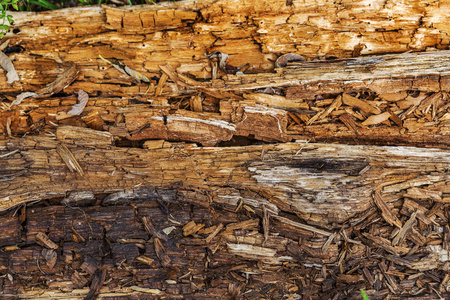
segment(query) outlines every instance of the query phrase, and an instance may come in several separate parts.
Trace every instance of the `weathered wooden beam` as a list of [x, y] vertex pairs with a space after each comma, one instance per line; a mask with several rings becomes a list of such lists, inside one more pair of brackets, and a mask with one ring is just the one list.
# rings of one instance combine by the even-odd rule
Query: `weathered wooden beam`
[[[447, 168], [450, 162], [449, 151], [408, 147], [392, 147], [333, 145], [302, 142], [295, 143], [225, 148], [221, 147], [205, 148], [187, 144], [174, 144], [169, 148], [152, 149], [122, 148], [112, 146], [110, 139], [101, 132], [70, 127], [59, 127], [55, 138], [33, 137], [0, 141], [1, 159], [3, 180], [1, 184], [1, 208], [4, 210], [17, 205], [37, 200], [68, 196], [67, 192], [111, 193], [139, 187], [170, 189], [180, 189], [179, 195], [171, 201], [193, 201], [207, 207], [211, 200], [217, 203], [235, 205], [244, 198], [239, 191], [246, 189], [263, 196], [253, 199], [255, 208], [272, 202], [278, 210], [297, 213], [312, 221], [323, 223], [341, 222], [369, 208], [374, 190], [386, 191], [387, 199], [395, 199], [397, 193], [411, 186], [437, 189], [445, 194], [449, 193]], [[59, 144], [65, 145], [73, 155], [72, 163], [64, 162], [57, 150]], [[79, 163], [84, 175], [71, 169], [69, 165]], [[204, 192], [211, 197], [198, 197]], [[201, 191], [190, 195], [192, 189]], [[391, 189], [401, 183], [405, 186]], [[99, 144], [99, 137], [105, 140]]]
[[[15, 134], [45, 131], [55, 132], [55, 124], [81, 125], [110, 131], [117, 138], [133, 140], [160, 139], [197, 142], [206, 146], [212, 146], [237, 136], [250, 136], [256, 139], [270, 142], [289, 141], [300, 138], [322, 141], [326, 140], [345, 141], [357, 140], [377, 144], [403, 144], [447, 147], [450, 143], [448, 132], [450, 114], [448, 102], [449, 79], [448, 50], [426, 53], [413, 53], [356, 58], [336, 61], [317, 61], [298, 63], [280, 70], [277, 74], [265, 73], [260, 74], [227, 76], [210, 82], [201, 82], [193, 80], [174, 79], [180, 89], [187, 88], [185, 92], [180, 91], [170, 105], [170, 98], [133, 98], [120, 101], [115, 98], [92, 97], [81, 117], [58, 119], [59, 115], [69, 110], [75, 102], [75, 97], [57, 97], [46, 100], [26, 99], [24, 103], [6, 110], [0, 128]], [[203, 111], [195, 111], [189, 103], [189, 97], [198, 97]], [[343, 97], [338, 105], [332, 106], [329, 97]], [[371, 122], [377, 113], [386, 118]], [[348, 95], [358, 93], [357, 99]], [[275, 92], [287, 96], [271, 95]], [[325, 101], [314, 100], [326, 97]], [[220, 89], [229, 90], [225, 94]], [[12, 121], [6, 126], [9, 117]], [[173, 78], [177, 76], [173, 70]]]

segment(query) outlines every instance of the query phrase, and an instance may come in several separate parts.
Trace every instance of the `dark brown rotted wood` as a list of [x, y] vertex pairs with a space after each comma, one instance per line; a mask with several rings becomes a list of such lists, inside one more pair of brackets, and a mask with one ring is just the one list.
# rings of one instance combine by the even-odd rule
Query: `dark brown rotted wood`
[[5, 215], [5, 216], [0, 217], [0, 245], [2, 246], [9, 245], [13, 245], [21, 242], [21, 226], [19, 222], [19, 219], [17, 215], [13, 216], [9, 216]]
[[[51, 207], [36, 205], [27, 209], [24, 226], [29, 229], [25, 242], [0, 254], [2, 265], [2, 293], [10, 299], [37, 296], [48, 298], [55, 297], [80, 299], [98, 292], [101, 297], [113, 296], [140, 299], [149, 293], [161, 297], [177, 298], [181, 295], [202, 299], [219, 299], [246, 292], [257, 298], [279, 298], [287, 294], [307, 296], [311, 293], [323, 298], [340, 293], [333, 287], [354, 285], [365, 289], [371, 298], [378, 299], [391, 291], [385, 285], [395, 284], [397, 292], [407, 293], [421, 281], [415, 277], [419, 270], [434, 284], [446, 278], [438, 270], [445, 264], [440, 259], [437, 243], [443, 239], [430, 233], [421, 246], [435, 250], [427, 255], [411, 256], [407, 259], [399, 257], [398, 253], [406, 254], [416, 242], [410, 244], [404, 240], [397, 245], [390, 245], [390, 235], [396, 235], [390, 226], [385, 224], [373, 224], [373, 220], [383, 216], [371, 208], [346, 223], [333, 228], [344, 234], [305, 224], [300, 218], [288, 213], [278, 217], [268, 210], [269, 226], [263, 230], [264, 211], [257, 213], [245, 205], [236, 211], [225, 210], [215, 205], [207, 209], [190, 204], [164, 202], [166, 207], [161, 207], [160, 201], [139, 198], [126, 205], [77, 207], [55, 204]], [[36, 245], [35, 232], [43, 232], [58, 246], [55, 250], [57, 261], [53, 267], [44, 257], [45, 246]], [[151, 218], [154, 225], [168, 236], [167, 242], [147, 234], [142, 218]], [[417, 201], [424, 213], [419, 219], [428, 220], [425, 215], [432, 217], [435, 223], [448, 222], [445, 216], [431, 212], [425, 201]], [[384, 249], [389, 255], [369, 258], [365, 255], [367, 247]], [[350, 272], [355, 266], [355, 262], [364, 269], [364, 273]], [[218, 234], [209, 241], [207, 237], [219, 227]], [[27, 278], [15, 281], [17, 275], [27, 273]], [[426, 227], [415, 223], [416, 228], [423, 233]], [[406, 209], [401, 215], [403, 220], [409, 219]], [[399, 280], [403, 274], [415, 279]], [[390, 275], [389, 279], [379, 279], [380, 274]], [[324, 267], [327, 273], [335, 275], [329, 277], [323, 274]], [[353, 299], [361, 296], [355, 291]], [[387, 271], [385, 264], [390, 265], [391, 271]], [[299, 283], [296, 278], [303, 278], [304, 282]], [[166, 262], [161, 261], [161, 250]], [[447, 295], [446, 291], [440, 291], [440, 295]], [[309, 268], [312, 264], [321, 268]]]

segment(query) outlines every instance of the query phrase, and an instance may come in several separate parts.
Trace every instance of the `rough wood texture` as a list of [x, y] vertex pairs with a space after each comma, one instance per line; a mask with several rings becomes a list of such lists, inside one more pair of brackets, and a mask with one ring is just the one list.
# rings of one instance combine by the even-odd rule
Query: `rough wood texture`
[[[300, 214], [321, 224], [344, 221], [369, 207], [372, 193], [378, 189], [389, 190], [389, 199], [394, 199], [396, 193], [408, 186], [438, 186], [437, 190], [446, 193], [448, 181], [447, 167], [450, 163], [450, 154], [446, 151], [405, 147], [350, 146], [344, 145], [313, 144], [304, 142], [283, 144], [225, 148], [219, 147], [204, 148], [185, 144], [174, 144], [169, 148], [154, 149], [118, 148], [106, 143], [89, 143], [88, 137], [78, 130], [78, 136], [71, 140], [62, 133], [70, 128], [59, 126], [56, 139], [41, 137], [32, 137], [0, 142], [0, 149], [13, 154], [1, 161], [3, 178], [1, 204], [0, 208], [4, 210], [14, 206], [36, 200], [67, 196], [67, 191], [76, 192], [89, 191], [94, 194], [115, 192], [136, 187], [177, 188], [184, 191], [171, 201], [193, 201], [206, 207], [210, 201], [219, 203], [231, 201], [235, 204], [240, 200], [240, 190], [246, 189], [262, 195], [266, 199], [261, 205], [273, 202], [274, 211], [282, 210]], [[78, 172], [68, 167], [58, 154], [58, 148], [62, 141], [73, 155], [73, 161], [80, 165], [82, 172]], [[89, 133], [93, 130], [83, 129]], [[189, 190], [195, 191], [190, 195]]]
[[[36, 200], [46, 200], [56, 203], [49, 207], [29, 208], [26, 212], [26, 238], [22, 239], [17, 229], [3, 233], [3, 241], [7, 236], [10, 245], [18, 245], [3, 255], [4, 273], [33, 275], [41, 273], [53, 283], [40, 284], [32, 291], [21, 285], [4, 282], [4, 292], [12, 296], [14, 287], [21, 287], [19, 295], [50, 297], [59, 289], [81, 297], [88, 293], [89, 278], [97, 278], [99, 270], [106, 270], [108, 286], [96, 288], [105, 297], [111, 290], [120, 295], [133, 295], [151, 291], [171, 298], [178, 294], [210, 298], [225, 293], [258, 293], [251, 297], [259, 298], [268, 284], [276, 284], [276, 288], [271, 287], [270, 298], [289, 294], [308, 295], [308, 286], [323, 297], [340, 293], [331, 289], [334, 284], [364, 283], [363, 274], [346, 274], [355, 267], [351, 259], [362, 259], [365, 247], [379, 248], [391, 254], [391, 267], [402, 267], [393, 276], [413, 276], [417, 270], [445, 270], [445, 259], [433, 245], [447, 246], [447, 241], [433, 233], [426, 234], [426, 225], [442, 226], [448, 223], [447, 204], [450, 200], [449, 152], [444, 150], [407, 147], [355, 146], [333, 144], [317, 144], [304, 142], [240, 147], [199, 147], [181, 143], [155, 149], [120, 148], [112, 146], [110, 137], [90, 129], [76, 129], [77, 135], [67, 136], [72, 127], [59, 127], [55, 139], [44, 137], [29, 137], [4, 141], [0, 147], [1, 153], [11, 153], [6, 159], [2, 159], [2, 209]], [[340, 264], [325, 272], [341, 274], [328, 283], [322, 269], [317, 281], [296, 285], [295, 281], [282, 279], [301, 265], [327, 268], [324, 264], [335, 263], [340, 252]], [[83, 171], [83, 175], [69, 169], [58, 154], [57, 148], [63, 142]], [[35, 245], [38, 233], [46, 233], [50, 241], [39, 245], [56, 245], [56, 261], [47, 260], [41, 248]], [[415, 251], [414, 244], [430, 254], [420, 260], [403, 262], [400, 257]], [[383, 294], [379, 278], [365, 288], [376, 298]], [[416, 282], [403, 282], [392, 293], [413, 293]], [[382, 237], [368, 225], [382, 218], [388, 223], [381, 226]], [[229, 280], [210, 281], [209, 272], [221, 276], [231, 276]], [[365, 262], [368, 274], [377, 277], [380, 271]], [[345, 254], [349, 237], [354, 248], [359, 254]], [[67, 264], [72, 265], [65, 278], [58, 275]], [[408, 220], [411, 213], [422, 223], [415, 226]], [[274, 266], [284, 265], [284, 273], [273, 273]], [[262, 267], [257, 271], [249, 267], [259, 261]], [[259, 220], [267, 214], [264, 228], [264, 235]], [[173, 227], [175, 236], [161, 230]], [[250, 222], [232, 225], [242, 218]], [[153, 212], [142, 213], [149, 204]], [[133, 289], [134, 285], [143, 286], [148, 290]], [[195, 264], [201, 256], [206, 264]], [[17, 217], [7, 219], [18, 225]], [[58, 206], [61, 201], [67, 206]]]
[[[129, 140], [164, 139], [196, 142], [210, 147], [235, 136], [244, 136], [270, 142], [303, 139], [314, 141], [335, 141], [421, 145], [445, 147], [449, 144], [448, 131], [448, 112], [449, 72], [447, 52], [398, 54], [346, 60], [302, 62], [272, 73], [277, 55], [292, 51], [311, 59], [339, 58], [378, 53], [446, 49], [449, 28], [444, 21], [445, 3], [436, 2], [429, 5], [416, 1], [384, 5], [361, 2], [340, 3], [265, 1], [254, 1], [246, 3], [223, 1], [191, 1], [152, 6], [125, 8], [96, 7], [65, 10], [49, 13], [15, 13], [17, 34], [10, 33], [10, 52], [20, 78], [20, 83], [9, 84], [0, 81], [0, 87], [10, 101], [21, 91], [38, 91], [61, 73], [62, 62], [74, 62], [80, 72], [75, 82], [58, 95], [44, 100], [26, 98], [23, 103], [8, 110], [8, 101], [3, 104], [4, 113], [0, 121], [0, 131], [14, 135], [55, 131], [53, 124], [66, 124], [110, 131], [116, 138]], [[360, 115], [356, 108], [346, 104], [313, 122], [307, 122], [316, 113], [327, 108], [327, 101], [343, 93], [358, 97], [385, 112], [389, 109], [404, 122], [390, 120], [380, 123], [363, 123], [369, 115]], [[219, 78], [211, 83], [211, 65], [205, 54], [213, 51], [221, 51], [230, 55], [229, 64], [238, 66], [248, 62], [251, 66], [246, 75], [226, 75], [219, 73]], [[147, 93], [147, 84], [135, 84], [130, 77], [111, 67], [99, 58], [99, 54], [110, 60], [116, 59], [152, 79]], [[76, 99], [71, 93], [80, 89], [86, 91], [91, 97], [82, 116], [60, 120], [58, 116], [70, 110]], [[423, 97], [415, 100], [406, 98], [419, 91], [426, 95], [441, 92], [441, 100], [415, 111]], [[155, 81], [163, 76], [170, 77], [166, 84]]]
[[[360, 288], [366, 290], [371, 299], [414, 297], [424, 299], [449, 298], [449, 245], [450, 159], [450, 88], [448, 2], [439, 1], [371, 1], [220, 1], [203, 0], [124, 8], [92, 7], [41, 13], [14, 13], [16, 31], [7, 35], [11, 42], [5, 52], [12, 59], [21, 81], [10, 84], [0, 79], [3, 100], [0, 104], [0, 255], [0, 297], [7, 299], [162, 299], [360, 299]], [[90, 97], [81, 115], [67, 115], [78, 100], [72, 93], [83, 89]], [[275, 69], [276, 57], [291, 52], [307, 58]], [[61, 75], [69, 62], [78, 74], [72, 84]], [[41, 98], [26, 98], [18, 105], [10, 105], [21, 92], [37, 92]], [[216, 51], [230, 56], [225, 65], [205, 55]], [[236, 68], [249, 63], [245, 74], [235, 74]], [[125, 64], [113, 67], [106, 60]]]

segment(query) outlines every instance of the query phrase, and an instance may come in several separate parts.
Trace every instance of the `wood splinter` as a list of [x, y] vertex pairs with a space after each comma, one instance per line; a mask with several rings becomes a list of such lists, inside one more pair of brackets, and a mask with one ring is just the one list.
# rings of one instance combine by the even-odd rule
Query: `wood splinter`
[[84, 176], [84, 173], [81, 167], [76, 159], [72, 153], [65, 145], [61, 144], [60, 144], [58, 145], [57, 146], [57, 151], [60, 156], [64, 162], [71, 172], [77, 171], [80, 175]]

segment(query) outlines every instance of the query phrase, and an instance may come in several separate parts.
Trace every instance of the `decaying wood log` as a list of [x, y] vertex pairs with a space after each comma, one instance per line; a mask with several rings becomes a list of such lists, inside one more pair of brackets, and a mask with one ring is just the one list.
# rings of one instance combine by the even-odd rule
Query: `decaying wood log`
[[[88, 292], [86, 276], [99, 276], [97, 269], [118, 272], [120, 280], [134, 281], [116, 267], [119, 262], [136, 266], [138, 281], [152, 287], [154, 293], [169, 295], [188, 292], [199, 297], [199, 291], [206, 288], [208, 265], [191, 271], [193, 262], [182, 257], [184, 252], [197, 256], [198, 247], [211, 249], [213, 256], [223, 262], [213, 267], [228, 266], [222, 270], [228, 274], [230, 269], [245, 275], [249, 266], [245, 261], [261, 261], [268, 266], [284, 264], [288, 269], [297, 268], [300, 259], [305, 266], [326, 264], [336, 262], [340, 246], [348, 242], [348, 234], [360, 236], [361, 241], [352, 240], [355, 251], [364, 245], [380, 248], [393, 255], [392, 262], [411, 270], [433, 270], [444, 267], [438, 248], [425, 260], [405, 264], [398, 256], [412, 252], [411, 243], [425, 247], [433, 245], [446, 245], [442, 238], [413, 227], [409, 216], [413, 215], [425, 226], [433, 224], [447, 224], [448, 216], [445, 211], [434, 209], [429, 205], [446, 205], [450, 200], [449, 152], [444, 150], [407, 147], [355, 146], [335, 144], [319, 144], [303, 142], [241, 147], [200, 147], [183, 143], [176, 143], [152, 149], [122, 148], [112, 146], [110, 136], [93, 130], [67, 126], [58, 128], [56, 139], [47, 137], [28, 137], [3, 141], [0, 147], [2, 155], [2, 209], [37, 200], [59, 201], [67, 206], [28, 208], [26, 212], [27, 237], [23, 242], [20, 238], [18, 216], [6, 218], [4, 224], [18, 224], [1, 234], [0, 241], [22, 245], [3, 255], [6, 271], [16, 274], [41, 272], [55, 282], [28, 295], [45, 294], [56, 288], [77, 293], [81, 296]], [[32, 246], [41, 232], [58, 245], [63, 245], [55, 266], [46, 264], [40, 250]], [[57, 153], [60, 144], [65, 144], [84, 173], [73, 172]], [[257, 271], [249, 269], [253, 279], [262, 276], [260, 290], [265, 284], [278, 282], [281, 277], [264, 269]], [[383, 238], [375, 234], [368, 225], [382, 217], [385, 221]], [[165, 283], [161, 286], [158, 280], [150, 282], [139, 276], [140, 272], [156, 272]], [[76, 272], [65, 280], [57, 275], [68, 262]], [[337, 282], [361, 282], [365, 279], [359, 275], [341, 275]], [[270, 228], [263, 234], [259, 219], [264, 217], [264, 211], [269, 212]], [[187, 274], [191, 281], [186, 291], [175, 278]], [[146, 290], [122, 287], [113, 291], [130, 295]], [[296, 283], [289, 281], [271, 294], [292, 289]], [[343, 228], [347, 235], [337, 238], [336, 223]], [[232, 272], [232, 281], [245, 282], [245, 278]], [[108, 249], [100, 251], [103, 238], [108, 241]], [[152, 207], [152, 213], [140, 213], [147, 207]], [[168, 278], [159, 272], [176, 272]], [[86, 261], [90, 256], [98, 257], [94, 263]], [[405, 218], [396, 218], [400, 207]], [[135, 223], [136, 209], [142, 221]], [[149, 244], [149, 234], [155, 236], [154, 243]], [[108, 289], [97, 287], [106, 297]], [[110, 277], [116, 288], [122, 284]], [[213, 284], [206, 294], [214, 295]], [[305, 262], [301, 257], [304, 252], [309, 253]], [[105, 261], [109, 252], [115, 259]], [[406, 286], [399, 287], [397, 292], [407, 290]], [[355, 257], [342, 251], [341, 256]], [[248, 219], [236, 225], [232, 222]], [[236, 255], [239, 259], [233, 259], [228, 255]], [[412, 229], [415, 235], [406, 235]], [[170, 234], [180, 231], [181, 236]], [[374, 209], [373, 200], [380, 212]], [[297, 246], [299, 236], [302, 242]]]
[[[14, 30], [5, 36], [11, 41], [5, 51], [12, 61], [20, 80], [10, 85], [1, 70], [0, 137], [0, 295], [6, 299], [260, 299], [360, 299], [363, 288], [372, 299], [420, 296], [424, 299], [450, 298], [449, 251], [450, 153], [450, 76], [448, 2], [416, 1], [376, 2], [358, 1], [252, 1], [199, 0], [120, 8], [104, 6], [35, 13], [14, 13]], [[297, 59], [275, 67], [277, 57], [291, 52]]]
[[[105, 134], [87, 129], [68, 127], [58, 127], [56, 139], [44, 137], [31, 137], [0, 142], [0, 150], [12, 154], [2, 161], [2, 173], [4, 180], [2, 187], [1, 210], [39, 199], [48, 199], [67, 196], [66, 191], [100, 193], [131, 189], [135, 186], [142, 188], [179, 188], [178, 194], [171, 202], [186, 201], [208, 206], [209, 202], [235, 204], [241, 200], [240, 190], [246, 189], [262, 195], [266, 200], [255, 206], [274, 204], [273, 211], [283, 210], [300, 214], [323, 225], [333, 222], [344, 222], [350, 217], [367, 209], [370, 205], [372, 193], [378, 189], [390, 193], [389, 199], [395, 199], [395, 194], [409, 187], [438, 186], [430, 190], [447, 193], [447, 168], [450, 163], [450, 154], [445, 150], [404, 147], [350, 146], [306, 143], [306, 142], [227, 148], [220, 147], [206, 148], [175, 142], [171, 147], [149, 150], [143, 149], [121, 148], [111, 146], [109, 137], [105, 137], [103, 145], [99, 141]], [[81, 170], [76, 170], [58, 152], [62, 144], [71, 154], [73, 166], [78, 165]], [[71, 133], [70, 129], [75, 129], [75, 134]], [[26, 176], [22, 171], [25, 166]], [[96, 140], [90, 142], [89, 137]]]

